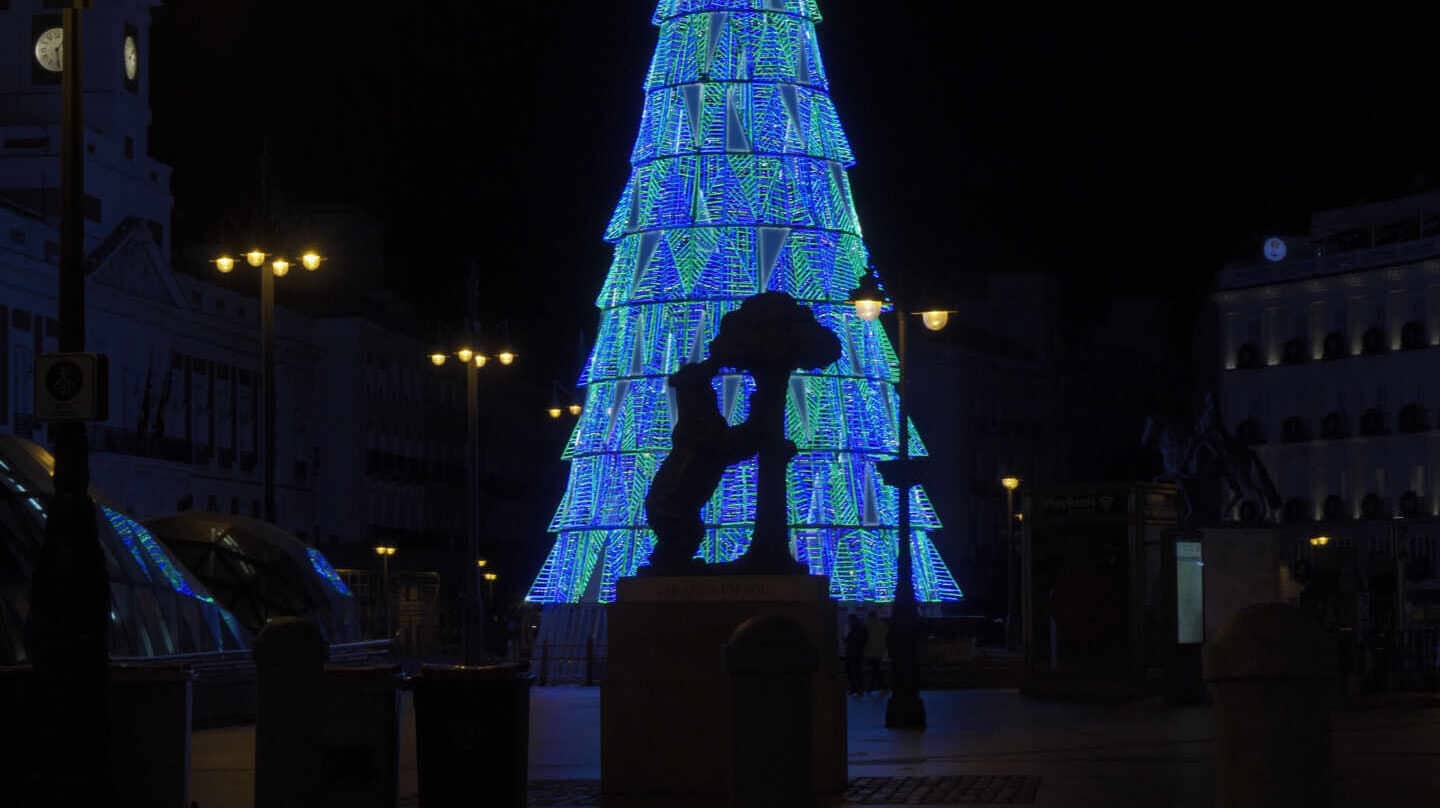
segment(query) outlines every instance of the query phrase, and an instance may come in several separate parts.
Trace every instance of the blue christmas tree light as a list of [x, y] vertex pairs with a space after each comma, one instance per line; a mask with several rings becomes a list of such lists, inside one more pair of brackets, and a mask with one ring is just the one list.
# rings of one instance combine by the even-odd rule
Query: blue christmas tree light
[[[895, 590], [898, 490], [883, 483], [873, 464], [898, 454], [897, 359], [882, 326], [860, 320], [846, 300], [869, 264], [846, 170], [855, 161], [832, 100], [815, 33], [820, 16], [815, 0], [661, 0], [654, 18], [660, 37], [644, 87], [646, 99], [628, 181], [605, 233], [615, 256], [596, 303], [601, 312], [600, 334], [579, 381], [587, 401], [563, 454], [571, 464], [568, 487], [550, 526], [554, 545], [527, 597], [543, 604], [614, 600], [615, 582], [646, 563], [654, 542], [642, 505], [651, 480], [669, 448], [676, 408], [665, 377], [687, 362], [700, 362], [724, 315], [761, 291], [784, 291], [805, 304], [842, 340], [842, 358], [818, 373], [791, 376], [786, 431], [800, 451], [788, 469], [792, 552], [813, 574], [830, 576], [831, 596], [845, 601], [889, 601]], [[708, 534], [698, 554], [711, 564], [732, 561], [747, 551], [755, 510], [756, 460], [730, 468], [703, 514]], [[958, 600], [962, 595], [927, 534], [942, 526], [922, 488], [912, 491], [912, 572], [917, 598], [927, 601]], [[735, 372], [715, 380], [717, 402], [732, 425], [745, 420], [753, 380]], [[911, 423], [911, 455], [927, 453]]]

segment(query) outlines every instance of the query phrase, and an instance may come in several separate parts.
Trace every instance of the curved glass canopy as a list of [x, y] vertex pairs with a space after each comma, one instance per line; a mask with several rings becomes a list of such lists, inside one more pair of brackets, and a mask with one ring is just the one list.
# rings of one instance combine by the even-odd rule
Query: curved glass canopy
[[[119, 511], [98, 492], [91, 489], [96, 506], [97, 532], [104, 552], [111, 591], [111, 629], [108, 636], [111, 657], [143, 657], [246, 649], [251, 634], [146, 528]], [[0, 434], [0, 664], [26, 663], [25, 626], [29, 616], [30, 580], [43, 543], [46, 509], [52, 496], [53, 457], [43, 447], [13, 436]]]

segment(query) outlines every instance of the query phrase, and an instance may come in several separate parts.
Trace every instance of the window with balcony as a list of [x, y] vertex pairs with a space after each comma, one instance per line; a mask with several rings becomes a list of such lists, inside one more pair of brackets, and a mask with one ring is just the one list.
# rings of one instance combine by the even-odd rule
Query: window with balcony
[[1237, 438], [1246, 445], [1256, 445], [1265, 443], [1265, 439], [1260, 422], [1254, 418], [1250, 418], [1238, 423], [1235, 432]]
[[1399, 415], [1399, 428], [1401, 432], [1411, 433], [1423, 432], [1428, 430], [1428, 414], [1423, 406], [1417, 403], [1413, 403], [1403, 407]]
[[1370, 520], [1383, 518], [1385, 515], [1385, 504], [1383, 499], [1378, 494], [1370, 493], [1365, 495], [1361, 502], [1361, 514], [1362, 518]]
[[1362, 352], [1367, 355], [1378, 355], [1386, 352], [1388, 348], [1383, 330], [1378, 327], [1372, 327], [1364, 332], [1362, 339]]
[[1321, 437], [1330, 440], [1346, 438], [1348, 434], [1347, 421], [1341, 412], [1330, 412], [1321, 421]]
[[1400, 511], [1402, 515], [1408, 518], [1412, 518], [1420, 515], [1421, 509], [1421, 499], [1417, 492], [1413, 490], [1408, 490], [1401, 495], [1399, 501]]
[[1305, 418], [1298, 416], [1292, 416], [1285, 419], [1282, 425], [1282, 440], [1287, 443], [1305, 442], [1312, 439], [1310, 424]]
[[1323, 341], [1323, 357], [1328, 360], [1338, 359], [1349, 355], [1346, 349], [1344, 335], [1336, 330], [1327, 334]]
[[1237, 352], [1236, 361], [1237, 367], [1243, 369], [1252, 369], [1262, 367], [1262, 363], [1261, 354], [1256, 344], [1247, 342], [1240, 347]]
[[1282, 515], [1285, 522], [1290, 523], [1297, 523], [1309, 520], [1311, 512], [1310, 502], [1302, 498], [1290, 498], [1285, 502]]
[[1386, 434], [1385, 420], [1383, 412], [1373, 408], [1368, 410], [1361, 416], [1360, 423], [1360, 434], [1364, 436], [1376, 436]]
[[1302, 338], [1297, 337], [1286, 342], [1283, 347], [1282, 358], [1284, 363], [1290, 365], [1306, 363], [1310, 359], [1310, 355], [1306, 345], [1306, 341]]
[[1425, 329], [1423, 324], [1418, 321], [1408, 321], [1401, 328], [1401, 345], [1404, 350], [1413, 350], [1426, 347]]
[[1348, 515], [1346, 511], [1345, 504], [1341, 497], [1337, 495], [1328, 495], [1324, 501], [1323, 506], [1323, 514], [1325, 519], [1330, 520], [1341, 520], [1347, 518]]

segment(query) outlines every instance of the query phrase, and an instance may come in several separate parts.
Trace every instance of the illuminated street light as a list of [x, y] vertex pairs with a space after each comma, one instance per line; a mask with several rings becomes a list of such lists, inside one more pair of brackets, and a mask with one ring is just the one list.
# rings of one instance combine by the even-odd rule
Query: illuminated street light
[[448, 357], [442, 352], [434, 352], [429, 355], [430, 360], [434, 366], [439, 367], [444, 365]]
[[484, 354], [477, 354], [474, 357], [474, 363], [477, 368], [483, 368], [487, 363], [489, 358]]
[[507, 366], [513, 363], [516, 358], [516, 354], [507, 350], [499, 353], [497, 357], [501, 364]]
[[924, 325], [929, 331], [940, 331], [947, 325], [949, 317], [949, 312], [944, 310], [933, 310], [921, 312], [921, 318]]
[[859, 286], [852, 293], [850, 299], [854, 306], [857, 316], [864, 321], [873, 321], [878, 319], [883, 309], [885, 299], [884, 292], [880, 289], [872, 267], [862, 279]]
[[1020, 485], [1021, 481], [1018, 477], [1008, 476], [1001, 479], [1002, 486], [1008, 491], [1014, 492]]
[[481, 569], [485, 568], [488, 564], [488, 559], [481, 558], [476, 560], [476, 566]]
[[552, 419], [559, 419], [564, 411], [561, 407], [555, 406], [547, 409], [547, 412]]
[[1324, 547], [1330, 543], [1330, 537], [1323, 535], [1310, 537], [1309, 542], [1312, 547]]
[[[285, 277], [291, 269], [291, 262], [279, 254], [268, 253], [258, 245], [243, 254], [246, 264], [260, 270], [261, 378], [258, 391], [262, 409], [260, 421], [260, 430], [263, 436], [263, 518], [270, 523], [276, 522], [275, 488], [275, 454], [274, 308], [275, 278]], [[236, 266], [235, 258], [226, 253], [212, 261], [221, 274], [229, 274]], [[308, 250], [300, 258], [302, 264], [309, 271], [317, 270], [323, 260], [317, 251]], [[270, 260], [269, 271], [264, 270], [268, 258]]]
[[583, 412], [583, 406], [577, 403], [571, 403], [568, 408], [569, 414], [573, 416], [578, 416]]
[[465, 363], [469, 363], [474, 356], [474, 351], [468, 347], [462, 347], [456, 351], [456, 355], [460, 362]]
[[[917, 312], [903, 310], [898, 304], [894, 307], [897, 317], [897, 341], [898, 377], [897, 390], [898, 456], [882, 474], [894, 477], [886, 482], [898, 487], [896, 577], [892, 608], [891, 653], [895, 674], [885, 712], [885, 725], [890, 728], [920, 729], [926, 725], [926, 715], [918, 684], [919, 622], [912, 568], [912, 550], [911, 489], [916, 484], [915, 461], [910, 457], [907, 406], [907, 320]], [[872, 265], [849, 297], [859, 319], [868, 322], [878, 320], [888, 301]], [[948, 315], [934, 327], [928, 317], [925, 324], [933, 330], [943, 327]]]

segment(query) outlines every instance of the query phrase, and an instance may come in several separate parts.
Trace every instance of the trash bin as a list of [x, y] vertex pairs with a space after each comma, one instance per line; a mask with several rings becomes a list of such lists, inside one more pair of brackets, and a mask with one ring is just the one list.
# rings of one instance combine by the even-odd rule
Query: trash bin
[[[189, 806], [192, 672], [179, 666], [153, 667], [115, 665], [110, 667], [107, 703], [108, 713], [109, 795], [116, 806]], [[55, 798], [54, 788], [43, 781], [47, 766], [33, 730], [47, 718], [32, 666], [0, 667], [0, 708], [13, 731], [5, 732], [0, 747], [0, 771], [4, 776], [7, 792], [15, 805], [45, 804]], [[85, 762], [74, 769], [80, 777], [90, 762]]]
[[178, 666], [152, 667], [115, 665], [110, 669], [110, 758], [112, 793], [116, 805], [171, 807], [189, 805], [192, 694], [194, 671]]
[[322, 781], [329, 785], [325, 804], [355, 808], [390, 808], [397, 803], [400, 746], [399, 715], [400, 667], [395, 665], [331, 666], [325, 668], [321, 714], [313, 748]]
[[530, 687], [534, 678], [517, 665], [488, 666], [424, 666], [413, 682], [420, 806], [428, 808], [455, 804], [453, 794], [484, 794], [479, 803], [507, 808], [524, 808], [527, 799]]
[[1243, 608], [1203, 650], [1204, 676], [1213, 698], [1218, 733], [1216, 751], [1216, 808], [1325, 808], [1330, 804], [1331, 778], [1330, 727], [1333, 683], [1337, 668], [1334, 643], [1328, 634], [1299, 608], [1283, 603], [1269, 603]]

